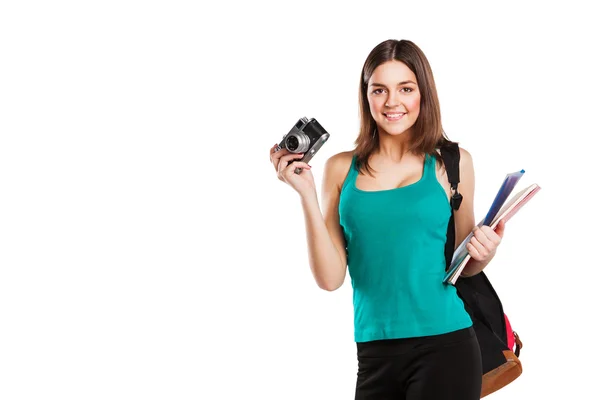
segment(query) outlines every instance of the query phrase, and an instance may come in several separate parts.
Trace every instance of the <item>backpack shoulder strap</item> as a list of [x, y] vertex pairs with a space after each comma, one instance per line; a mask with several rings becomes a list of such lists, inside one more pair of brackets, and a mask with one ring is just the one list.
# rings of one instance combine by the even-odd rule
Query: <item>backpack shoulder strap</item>
[[451, 214], [448, 225], [447, 232], [447, 239], [445, 247], [446, 267], [446, 271], [449, 268], [453, 257], [455, 245], [455, 233], [454, 214], [455, 210], [458, 210], [462, 201], [462, 196], [458, 191], [458, 184], [460, 180], [460, 173], [459, 169], [460, 159], [460, 153], [458, 143], [449, 141], [440, 147], [441, 156], [443, 161], [451, 188], [451, 192], [452, 194], [450, 202], [451, 208]]
[[462, 196], [458, 191], [458, 184], [460, 181], [460, 173], [459, 169], [460, 159], [460, 153], [458, 143], [454, 142], [450, 142], [440, 147], [441, 154], [446, 170], [449, 182], [451, 185], [452, 196], [450, 201], [453, 210], [458, 210], [462, 201]]

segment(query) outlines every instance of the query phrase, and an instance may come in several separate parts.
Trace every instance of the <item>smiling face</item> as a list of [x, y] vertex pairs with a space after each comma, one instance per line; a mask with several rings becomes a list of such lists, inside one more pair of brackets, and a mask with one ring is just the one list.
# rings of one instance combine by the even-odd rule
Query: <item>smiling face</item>
[[408, 131], [415, 123], [419, 114], [421, 98], [415, 74], [402, 62], [394, 60], [379, 65], [374, 71], [368, 82], [367, 95], [371, 114], [377, 125], [379, 130], [392, 135], [399, 135]]

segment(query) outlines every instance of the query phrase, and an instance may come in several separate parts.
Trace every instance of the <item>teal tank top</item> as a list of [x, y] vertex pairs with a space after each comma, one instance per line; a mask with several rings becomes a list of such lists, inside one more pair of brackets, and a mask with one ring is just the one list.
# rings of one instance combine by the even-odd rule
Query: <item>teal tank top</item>
[[355, 183], [358, 173], [355, 155], [341, 191], [339, 206], [340, 223], [346, 242], [348, 268], [353, 290], [354, 322], [354, 336], [356, 342], [435, 335], [453, 331], [471, 326], [472, 322], [454, 286], [442, 283], [445, 270], [445, 247], [447, 228], [451, 211], [446, 193], [437, 180], [434, 156], [426, 155], [422, 175], [419, 181], [400, 188], [376, 191], [364, 191], [357, 188]]

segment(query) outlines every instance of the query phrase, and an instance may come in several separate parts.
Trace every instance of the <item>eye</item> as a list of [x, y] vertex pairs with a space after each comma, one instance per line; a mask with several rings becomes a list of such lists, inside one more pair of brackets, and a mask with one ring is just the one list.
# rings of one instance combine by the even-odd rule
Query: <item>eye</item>
[[378, 95], [379, 94], [383, 93], [384, 89], [377, 89], [373, 91], [372, 94]]
[[403, 87], [405, 88], [401, 88], [401, 91], [404, 91], [405, 93], [409, 93], [413, 91], [413, 89], [408, 87]]

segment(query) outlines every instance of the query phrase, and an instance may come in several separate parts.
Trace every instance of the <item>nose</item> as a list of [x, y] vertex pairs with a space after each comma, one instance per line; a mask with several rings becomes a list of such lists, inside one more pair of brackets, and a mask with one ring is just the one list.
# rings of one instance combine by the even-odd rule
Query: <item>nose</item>
[[391, 92], [388, 97], [387, 101], [385, 104], [387, 107], [392, 108], [393, 108], [398, 105], [400, 102], [396, 92]]

